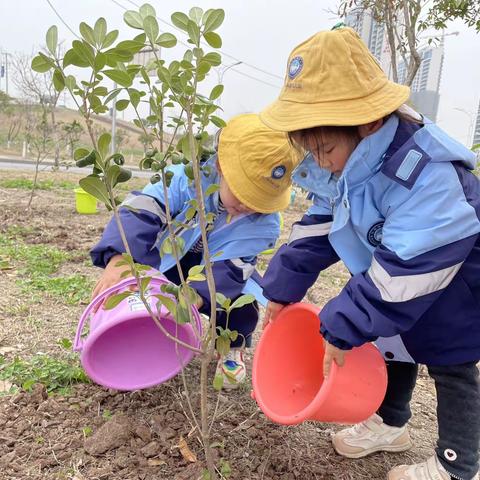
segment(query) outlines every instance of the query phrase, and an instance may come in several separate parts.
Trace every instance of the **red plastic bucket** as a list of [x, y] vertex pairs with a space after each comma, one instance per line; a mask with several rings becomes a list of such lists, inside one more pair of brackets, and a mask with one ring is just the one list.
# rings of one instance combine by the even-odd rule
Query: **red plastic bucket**
[[349, 424], [364, 421], [376, 412], [384, 398], [387, 385], [386, 365], [380, 353], [373, 344], [367, 344], [349, 351], [345, 357], [345, 365], [340, 368], [334, 363], [329, 377], [325, 380], [323, 374], [324, 341], [320, 333], [319, 308], [305, 303], [297, 303], [283, 309], [272, 324], [267, 326], [262, 335], [254, 355], [252, 376], [253, 384], [253, 396], [266, 416], [276, 423], [290, 425], [309, 420]]

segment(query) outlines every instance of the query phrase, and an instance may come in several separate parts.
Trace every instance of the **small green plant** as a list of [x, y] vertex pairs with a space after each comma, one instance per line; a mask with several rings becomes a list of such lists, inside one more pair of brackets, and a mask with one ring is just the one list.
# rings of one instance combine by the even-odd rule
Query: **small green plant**
[[106, 409], [105, 409], [102, 414], [102, 418], [104, 418], [106, 420], [110, 420], [112, 417], [112, 412], [110, 410]]
[[[227, 353], [236, 333], [225, 327], [219, 336], [216, 327], [217, 303], [213, 270], [214, 256], [210, 255], [207, 236], [215, 220], [215, 212], [207, 213], [206, 199], [219, 190], [219, 184], [212, 184], [203, 191], [202, 178], [210, 176], [211, 168], [200, 160], [213, 154], [208, 128], [212, 124], [221, 129], [226, 123], [217, 115], [219, 107], [216, 101], [225, 88], [220, 84], [208, 89], [202, 84], [210, 72], [222, 62], [221, 55], [215, 50], [222, 47], [222, 39], [216, 31], [222, 25], [225, 15], [222, 9], [191, 8], [188, 13], [176, 12], [171, 15], [172, 23], [188, 37], [186, 49], [172, 61], [166, 61], [159, 52], [178, 44], [175, 34], [160, 31], [155, 8], [145, 3], [137, 9], [124, 12], [124, 22], [135, 31], [129, 39], [118, 41], [119, 30], [108, 30], [106, 19], [100, 18], [92, 25], [80, 22], [78, 38], [63, 52], [59, 51], [57, 26], [50, 27], [46, 34], [46, 49], [32, 59], [32, 70], [51, 75], [57, 92], [67, 89], [83, 117], [91, 142], [89, 148], [77, 148], [73, 154], [77, 167], [88, 167], [91, 173], [79, 181], [81, 187], [100, 201], [112, 212], [126, 253], [117, 265], [126, 265], [137, 281], [138, 295], [158, 328], [171, 340], [200, 355], [200, 416], [192, 408], [191, 397], [187, 394], [188, 409], [203, 443], [209, 479], [216, 480], [219, 472], [210, 447], [210, 437], [218, 407], [211, 408], [208, 397], [208, 366], [215, 357], [215, 344], [221, 345], [222, 354]], [[198, 302], [198, 295], [189, 283], [207, 280], [210, 305], [210, 328], [202, 335], [197, 331], [200, 347], [190, 345], [167, 331], [147, 300], [150, 266], [135, 264], [119, 214], [119, 187], [130, 180], [132, 172], [126, 168], [124, 152], [119, 151], [119, 143], [107, 133], [98, 134], [93, 127], [93, 116], [107, 112], [114, 101], [117, 111], [129, 109], [137, 115], [133, 123], [144, 132], [145, 156], [140, 162], [140, 169], [152, 171], [151, 184], [158, 183], [165, 199], [165, 232], [169, 235], [161, 242], [160, 257], [169, 256], [175, 261], [180, 279], [179, 286], [165, 285], [162, 294], [155, 295], [159, 305], [164, 305], [179, 324], [190, 322], [193, 326], [191, 306]], [[198, 225], [203, 245], [203, 263], [191, 268], [186, 279], [179, 262], [185, 247], [185, 238], [177, 231], [194, 228], [182, 220], [173, 218], [168, 192], [175, 174], [172, 165], [184, 165], [183, 171], [194, 191], [194, 195], [185, 214], [185, 221]], [[122, 292], [109, 298], [103, 307], [112, 309], [132, 292]], [[152, 60], [146, 64], [135, 64], [136, 53], [146, 50], [152, 53]], [[251, 302], [253, 298], [245, 295], [231, 304], [220, 303], [227, 312], [243, 303]], [[183, 374], [185, 392], [191, 390]], [[217, 378], [214, 383], [215, 388], [221, 388], [221, 381]], [[76, 76], [79, 68], [84, 69], [82, 77]]]
[[84, 436], [84, 438], [90, 437], [92, 435], [93, 431], [92, 427], [88, 426], [82, 428], [82, 432]]
[[27, 391], [31, 390], [34, 384], [39, 383], [43, 384], [48, 392], [65, 394], [70, 386], [76, 383], [90, 383], [88, 378], [79, 364], [77, 356], [73, 354], [66, 355], [62, 358], [55, 358], [45, 354], [38, 354], [28, 359], [23, 359], [17, 356], [12, 362], [5, 362], [4, 358], [0, 356], [0, 379], [12, 382], [17, 388], [21, 388]]

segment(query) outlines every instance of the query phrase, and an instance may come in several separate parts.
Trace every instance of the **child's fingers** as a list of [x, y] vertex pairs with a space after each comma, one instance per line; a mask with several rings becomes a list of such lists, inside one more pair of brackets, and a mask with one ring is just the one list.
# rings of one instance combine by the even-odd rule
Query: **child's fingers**
[[262, 327], [264, 330], [268, 324], [272, 321], [274, 320], [275, 315], [274, 310], [274, 306], [272, 302], [268, 302], [266, 309], [266, 310]]
[[325, 353], [323, 363], [323, 372], [324, 378], [327, 378], [329, 376], [333, 359], [333, 358], [330, 353], [326, 352]]

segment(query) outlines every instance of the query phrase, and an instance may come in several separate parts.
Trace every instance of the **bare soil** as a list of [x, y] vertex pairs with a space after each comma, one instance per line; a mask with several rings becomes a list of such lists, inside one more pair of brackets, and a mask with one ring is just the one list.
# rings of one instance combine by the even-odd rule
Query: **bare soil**
[[[190, 480], [201, 478], [203, 468], [202, 449], [188, 412], [182, 380], [178, 377], [155, 388], [133, 392], [117, 392], [92, 384], [76, 384], [67, 395], [47, 395], [42, 385], [36, 385], [31, 393], [24, 392], [0, 397], [0, 479], [149, 480], [159, 479]], [[431, 455], [436, 438], [435, 395], [431, 379], [420, 375], [412, 404], [413, 416], [410, 427], [415, 446], [406, 454], [378, 454], [362, 460], [347, 460], [334, 453], [329, 436], [341, 426], [311, 422], [292, 427], [275, 425], [262, 414], [250, 396], [250, 385], [221, 394], [218, 419], [214, 431], [215, 453], [226, 478], [260, 480], [317, 480], [336, 479], [340, 480], [385, 479], [389, 469], [398, 464], [414, 462]], [[63, 265], [60, 274], [83, 273], [94, 282], [98, 272], [88, 264], [88, 251], [99, 238], [110, 214], [102, 207], [97, 215], [78, 215], [75, 211], [73, 191], [62, 189], [38, 191], [31, 211], [25, 212], [27, 190], [0, 188], [0, 234], [17, 233], [19, 242], [50, 245], [75, 254], [72, 259]], [[20, 290], [16, 282], [21, 274], [21, 266], [14, 263], [11, 269], [0, 271], [0, 348], [6, 362], [16, 356], [27, 358], [41, 351], [60, 357], [62, 352], [56, 341], [61, 338], [72, 338], [79, 317], [89, 300], [87, 296], [75, 306], [46, 294], [40, 300]], [[339, 291], [349, 276], [344, 268], [338, 265], [323, 273], [307, 296], [307, 300], [320, 306]], [[192, 399], [195, 410], [198, 397], [195, 386], [198, 382], [199, 364], [194, 360], [185, 370], [187, 383], [192, 389]], [[285, 214], [284, 239], [293, 221], [300, 218], [306, 202], [300, 197]], [[0, 178], [31, 178], [31, 174], [0, 171]], [[41, 178], [74, 179], [74, 175], [45, 173]], [[247, 358], [250, 365], [252, 351]]]

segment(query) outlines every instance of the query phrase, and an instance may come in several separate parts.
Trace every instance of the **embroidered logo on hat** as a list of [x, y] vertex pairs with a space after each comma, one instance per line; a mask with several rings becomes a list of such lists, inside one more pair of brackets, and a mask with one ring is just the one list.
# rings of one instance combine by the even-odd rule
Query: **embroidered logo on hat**
[[298, 76], [298, 75], [301, 71], [303, 67], [303, 58], [300, 56], [295, 56], [291, 61], [289, 67], [288, 75], [290, 79], [293, 79]]
[[277, 166], [272, 170], [271, 177], [275, 179], [280, 179], [285, 176], [286, 171], [286, 167], [282, 165], [278, 166]]

